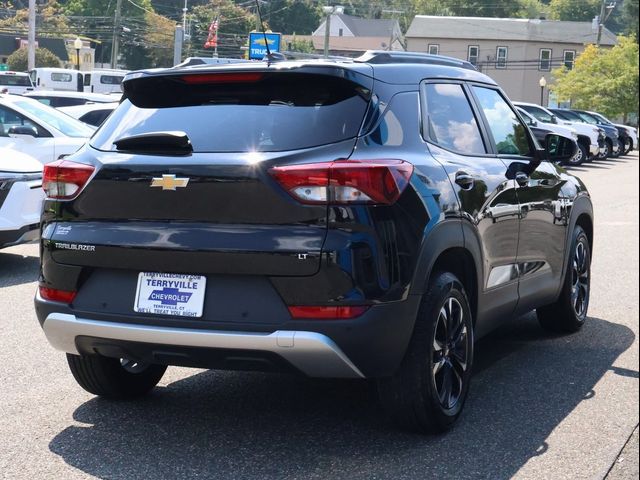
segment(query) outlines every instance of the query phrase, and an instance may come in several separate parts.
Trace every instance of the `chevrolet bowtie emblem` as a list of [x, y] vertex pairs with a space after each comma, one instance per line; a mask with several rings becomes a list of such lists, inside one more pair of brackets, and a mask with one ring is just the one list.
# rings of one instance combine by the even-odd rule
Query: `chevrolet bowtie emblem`
[[176, 176], [172, 174], [163, 174], [161, 178], [153, 178], [151, 183], [151, 187], [160, 187], [164, 190], [171, 190], [175, 191], [179, 187], [181, 188], [186, 187], [189, 181], [189, 178], [176, 178]]

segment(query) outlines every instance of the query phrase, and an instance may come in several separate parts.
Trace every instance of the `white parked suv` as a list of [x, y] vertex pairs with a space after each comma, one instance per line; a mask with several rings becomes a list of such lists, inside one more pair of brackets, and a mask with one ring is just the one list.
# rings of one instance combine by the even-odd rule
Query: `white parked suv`
[[601, 154], [604, 147], [604, 134], [598, 127], [578, 122], [571, 122], [559, 119], [556, 115], [544, 107], [535, 104], [520, 102], [514, 102], [514, 105], [521, 108], [534, 117], [540, 123], [542, 128], [546, 128], [552, 125], [558, 125], [567, 126], [575, 129], [578, 135], [578, 146], [581, 151], [582, 161], [588, 161], [596, 158]]
[[0, 94], [0, 148], [7, 148], [28, 154], [42, 163], [48, 163], [57, 159], [62, 155], [69, 155], [79, 149], [94, 132], [94, 128], [35, 100], [21, 96]]
[[[525, 123], [531, 127], [537, 127], [545, 129], [559, 135], [569, 138], [571, 138], [577, 143], [579, 137], [577, 131], [573, 127], [550, 123], [544, 123], [539, 121], [526, 111], [520, 107], [516, 107], [517, 112], [522, 118]], [[582, 149], [578, 148], [575, 155], [570, 159], [565, 162], [571, 165], [578, 165], [582, 163], [586, 160]]]
[[0, 149], [0, 248], [36, 240], [38, 238], [40, 217], [44, 195], [42, 188], [42, 173], [43, 165], [37, 160], [25, 154], [16, 151], [5, 149]]

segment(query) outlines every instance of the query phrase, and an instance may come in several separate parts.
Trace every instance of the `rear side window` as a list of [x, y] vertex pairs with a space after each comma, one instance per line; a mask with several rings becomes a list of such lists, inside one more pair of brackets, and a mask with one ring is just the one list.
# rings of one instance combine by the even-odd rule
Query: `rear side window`
[[426, 139], [444, 148], [465, 154], [485, 154], [486, 150], [473, 112], [462, 86], [458, 84], [447, 84], [427, 83], [424, 88], [426, 102], [425, 135]]
[[68, 73], [53, 72], [55, 73], [51, 73], [51, 80], [55, 82], [71, 82], [72, 80], [72, 75]]
[[114, 141], [129, 136], [162, 131], [184, 131], [190, 139], [195, 152], [228, 152], [297, 150], [337, 142], [357, 137], [370, 99], [370, 90], [343, 78], [333, 76], [298, 73], [254, 73], [246, 76], [236, 74], [233, 80], [217, 80], [216, 74], [209, 74], [211, 81], [204, 76], [187, 84], [183, 77], [172, 78], [167, 77], [133, 80], [140, 83], [127, 87], [127, 99], [122, 103], [103, 125], [91, 142], [92, 147], [102, 150], [115, 150]]
[[100, 75], [100, 82], [101, 84], [112, 85], [120, 85], [125, 77], [121, 76], [102, 75], [101, 77]]
[[473, 88], [479, 101], [481, 107], [487, 120], [488, 125], [494, 139], [498, 154], [528, 156], [531, 152], [531, 148], [526, 128], [509, 105], [497, 90], [474, 86]]

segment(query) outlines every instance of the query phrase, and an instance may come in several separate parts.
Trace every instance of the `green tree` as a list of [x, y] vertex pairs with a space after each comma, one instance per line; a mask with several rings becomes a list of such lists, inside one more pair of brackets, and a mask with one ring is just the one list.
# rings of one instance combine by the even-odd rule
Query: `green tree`
[[608, 116], [623, 116], [626, 123], [629, 114], [638, 112], [639, 67], [638, 56], [639, 52], [637, 43], [631, 37], [619, 37], [619, 44], [610, 49], [599, 48], [593, 45], [589, 45], [582, 54], [577, 57], [574, 68], [570, 71], [563, 67], [553, 71], [554, 82], [552, 88], [560, 101], [571, 101], [572, 106], [579, 108], [598, 111]]
[[272, 31], [287, 34], [294, 34], [309, 35], [317, 28], [321, 21], [321, 13], [319, 8], [310, 1], [290, 0], [272, 0], [266, 9], [262, 13]]
[[549, 18], [553, 20], [574, 21], [590, 21], [597, 15], [599, 15], [601, 7], [601, 0], [551, 0], [549, 7]]
[[633, 36], [638, 43], [639, 35], [639, 0], [624, 0], [622, 11], [622, 22], [625, 33]]
[[[35, 67], [61, 67], [61, 60], [53, 53], [49, 50], [44, 48], [37, 48], [35, 54]], [[24, 47], [17, 50], [10, 55], [7, 60], [7, 63], [10, 70], [19, 71], [27, 71], [28, 67], [28, 49]]]
[[287, 50], [294, 52], [308, 53], [311, 54], [315, 52], [313, 42], [309, 40], [297, 39], [294, 37], [290, 43], [286, 46]]

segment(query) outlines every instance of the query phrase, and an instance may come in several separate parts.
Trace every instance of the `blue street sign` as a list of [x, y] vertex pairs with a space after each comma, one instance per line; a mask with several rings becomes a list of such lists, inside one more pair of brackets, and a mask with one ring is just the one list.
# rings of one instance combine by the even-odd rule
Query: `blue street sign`
[[[267, 53], [267, 49], [265, 43], [265, 35], [261, 32], [251, 32], [249, 38], [249, 59], [256, 60], [262, 60]], [[279, 52], [281, 44], [281, 33], [266, 33], [266, 42], [268, 42], [270, 52]]]

